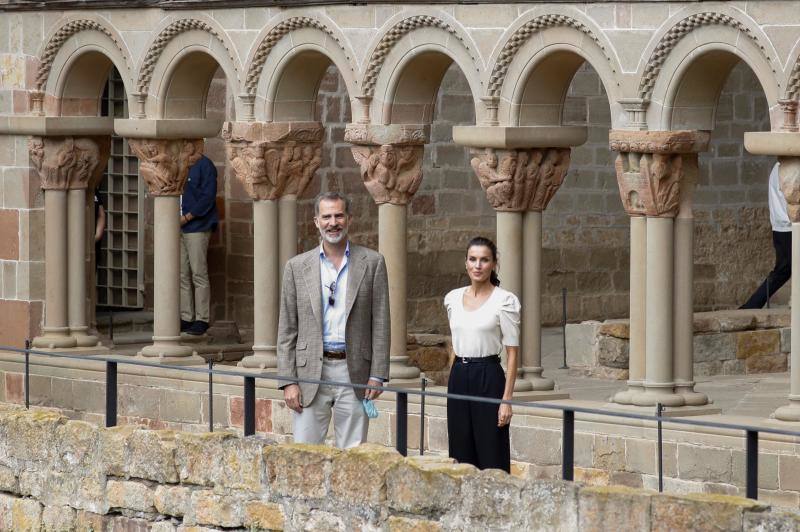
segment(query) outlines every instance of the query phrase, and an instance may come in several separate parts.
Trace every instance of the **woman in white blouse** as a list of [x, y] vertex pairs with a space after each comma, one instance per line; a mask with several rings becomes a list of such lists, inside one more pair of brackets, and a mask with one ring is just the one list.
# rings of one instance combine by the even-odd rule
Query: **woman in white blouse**
[[[499, 280], [494, 270], [497, 263], [496, 245], [489, 239], [476, 236], [468, 245], [466, 257], [466, 270], [470, 280], [469, 286], [453, 290], [446, 295], [444, 302], [448, 315], [455, 357], [448, 383], [448, 393], [511, 400], [517, 371], [520, 330], [520, 302], [514, 294], [499, 287]], [[481, 469], [496, 468], [510, 472], [509, 424], [512, 416], [512, 406], [447, 399], [449, 455], [461, 463], [471, 463]], [[500, 364], [500, 353], [505, 345], [507, 355], [507, 375]]]

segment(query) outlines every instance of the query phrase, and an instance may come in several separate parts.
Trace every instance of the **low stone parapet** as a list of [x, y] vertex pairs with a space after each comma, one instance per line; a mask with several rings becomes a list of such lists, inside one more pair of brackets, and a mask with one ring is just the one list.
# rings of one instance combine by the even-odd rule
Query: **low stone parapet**
[[[714, 311], [694, 313], [694, 376], [731, 375], [784, 372], [788, 369], [790, 345], [790, 314], [788, 308], [772, 309]], [[628, 378], [629, 342], [629, 320], [616, 319], [603, 321], [590, 321], [567, 325], [567, 362], [573, 374], [624, 380]]]
[[600, 487], [553, 480], [519, 479], [497, 470], [484, 471], [440, 457], [404, 458], [390, 448], [369, 444], [345, 452], [329, 447], [297, 444], [281, 445], [262, 437], [243, 438], [229, 433], [189, 433], [125, 427], [106, 429], [44, 411], [26, 411], [5, 406], [0, 411], [0, 530], [144, 530], [167, 532], [186, 530], [346, 530], [431, 531], [495, 529], [514, 530], [607, 530], [610, 525], [619, 530], [798, 530], [800, 514], [739, 497], [707, 494], [671, 495], [622, 486]]

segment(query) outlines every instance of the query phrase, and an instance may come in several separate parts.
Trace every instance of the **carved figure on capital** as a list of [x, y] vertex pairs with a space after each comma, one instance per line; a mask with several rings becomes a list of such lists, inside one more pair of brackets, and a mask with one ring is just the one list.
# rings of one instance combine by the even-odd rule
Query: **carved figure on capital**
[[109, 154], [109, 138], [69, 137], [31, 137], [28, 143], [29, 155], [32, 166], [39, 176], [44, 190], [84, 189], [93, 184], [101, 176]]
[[129, 139], [129, 145], [140, 161], [139, 170], [141, 175], [148, 187], [149, 194], [153, 196], [176, 196], [182, 193], [191, 166], [200, 159], [203, 153], [204, 143], [203, 139]]
[[494, 210], [516, 212], [528, 210], [540, 211], [544, 210], [563, 181], [569, 168], [570, 152], [569, 148], [537, 148], [514, 150], [496, 150], [489, 148], [473, 152], [474, 156], [470, 162]]
[[377, 204], [388, 203], [399, 205], [405, 205], [416, 192], [421, 184], [422, 176], [422, 158], [424, 147], [420, 145], [406, 145], [385, 144], [378, 146], [355, 146], [351, 147], [354, 158], [359, 165], [365, 186]]
[[675, 217], [678, 212], [680, 197], [680, 186], [684, 171], [683, 156], [696, 156], [696, 154], [643, 153], [619, 153], [615, 162], [615, 166], [620, 193], [624, 208], [629, 215], [660, 217]]
[[788, 213], [790, 220], [794, 223], [800, 223], [800, 157], [779, 157], [779, 175], [780, 187], [786, 199], [788, 208]]

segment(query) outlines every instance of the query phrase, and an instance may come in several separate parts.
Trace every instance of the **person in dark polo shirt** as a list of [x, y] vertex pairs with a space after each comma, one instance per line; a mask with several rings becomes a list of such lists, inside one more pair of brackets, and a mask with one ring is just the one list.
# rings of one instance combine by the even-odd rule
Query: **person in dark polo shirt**
[[204, 155], [190, 168], [184, 191], [181, 197], [181, 293], [180, 297], [181, 319], [181, 331], [194, 335], [203, 335], [209, 327], [210, 301], [210, 287], [207, 263], [207, 252], [211, 234], [218, 226], [218, 215], [216, 206], [217, 184], [217, 171], [212, 161]]

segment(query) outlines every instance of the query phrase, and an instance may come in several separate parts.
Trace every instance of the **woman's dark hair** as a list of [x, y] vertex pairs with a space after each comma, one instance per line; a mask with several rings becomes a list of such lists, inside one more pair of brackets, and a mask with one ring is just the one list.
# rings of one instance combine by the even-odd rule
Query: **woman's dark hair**
[[[469, 242], [467, 248], [467, 253], [470, 248], [474, 246], [480, 246], [487, 247], [491, 252], [493, 261], [497, 263], [498, 254], [496, 244], [491, 240], [484, 237], [474, 237]], [[500, 280], [494, 268], [491, 272], [490, 281], [493, 286], [500, 286]]]

